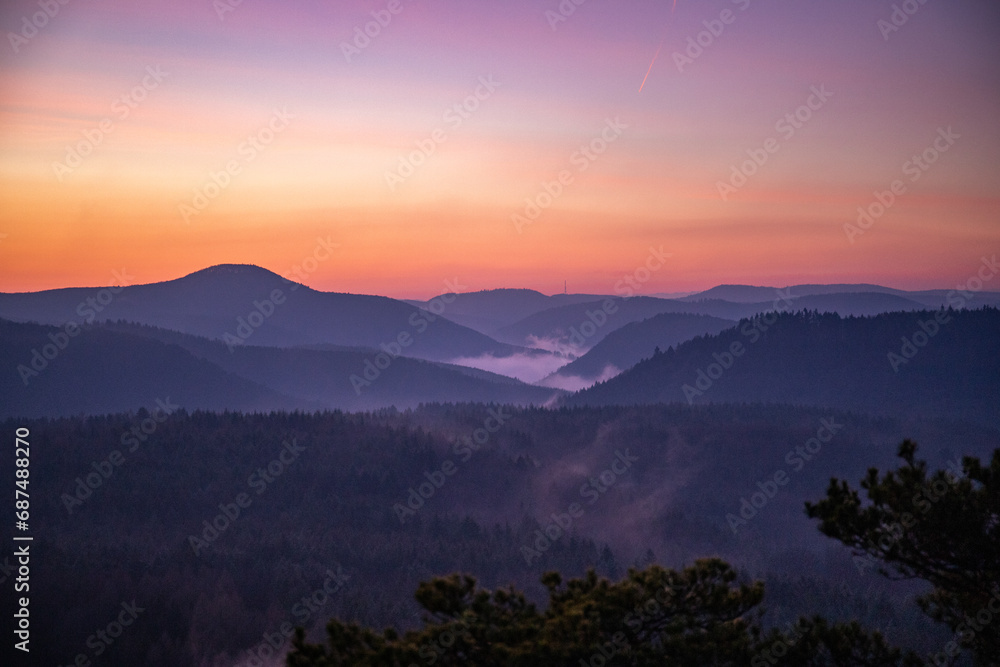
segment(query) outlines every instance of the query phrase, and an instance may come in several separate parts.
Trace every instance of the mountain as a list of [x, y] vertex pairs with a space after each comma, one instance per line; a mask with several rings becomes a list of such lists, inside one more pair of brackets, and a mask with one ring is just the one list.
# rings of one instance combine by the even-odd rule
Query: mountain
[[[884, 292], [832, 292], [817, 294], [796, 294], [792, 287], [785, 290], [774, 290], [769, 293], [754, 293], [755, 299], [767, 296], [767, 300], [747, 302], [716, 299], [681, 300], [687, 311], [709, 314], [718, 317], [735, 320], [773, 311], [811, 310], [848, 316], [872, 315], [888, 312], [922, 310], [927, 308], [926, 304], [914, 299]], [[752, 288], [767, 290], [771, 288]]]
[[920, 309], [943, 304], [945, 291], [920, 293], [920, 298], [909, 299], [908, 293], [875, 285], [857, 285], [799, 285], [784, 289], [735, 285], [722, 285], [703, 292], [681, 297], [665, 294], [624, 299], [617, 296], [585, 294], [558, 294], [550, 296], [529, 289], [501, 289], [442, 295], [428, 301], [408, 300], [409, 304], [438, 313], [454, 322], [513, 345], [530, 345], [534, 339], [551, 339], [566, 344], [569, 337], [559, 333], [586, 320], [586, 311], [600, 305], [607, 298], [630, 303], [629, 314], [621, 314], [619, 326], [630, 321], [637, 321], [661, 312], [705, 314], [733, 320], [774, 309], [786, 297], [796, 300], [814, 296], [797, 307], [832, 311], [845, 315]]
[[109, 413], [152, 406], [157, 399], [167, 400], [189, 409], [257, 411], [338, 409], [365, 410], [388, 407], [408, 408], [425, 401], [452, 402], [468, 400], [522, 404], [547, 404], [559, 394], [556, 390], [529, 386], [512, 379], [480, 371], [404, 357], [392, 358], [376, 349], [330, 350], [237, 346], [231, 352], [225, 343], [145, 326], [117, 323], [87, 327], [70, 338], [64, 330], [42, 325], [14, 323], [0, 319], [0, 416], [30, 417]]
[[[835, 313], [845, 317], [875, 315], [882, 313], [925, 310], [927, 305], [903, 296], [880, 292], [839, 292], [833, 293], [792, 296], [788, 302], [788, 309], [817, 311], [821, 313]], [[772, 309], [772, 303], [752, 304], [758, 309], [754, 314], [764, 313]]]
[[425, 402], [443, 402], [474, 401], [487, 403], [498, 402], [520, 405], [542, 405], [552, 401], [561, 393], [551, 389], [532, 386], [506, 376], [466, 367], [399, 356], [394, 358], [378, 349], [323, 346], [312, 348], [276, 348], [247, 345], [230, 351], [224, 343], [167, 330], [128, 323], [115, 322], [106, 324], [105, 328], [178, 346], [226, 371], [273, 389], [284, 394], [322, 407], [353, 411], [388, 407], [411, 408]]
[[599, 379], [604, 380], [652, 356], [658, 346], [662, 351], [698, 336], [716, 334], [733, 326], [735, 322], [705, 315], [662, 313], [649, 319], [629, 323], [611, 332], [586, 353], [544, 380], [541, 384], [568, 389], [574, 387], [588, 386]]
[[756, 303], [775, 299], [776, 293], [784, 293], [794, 297], [798, 297], [839, 293], [851, 293], [872, 292], [902, 296], [906, 294], [904, 291], [871, 284], [840, 284], [822, 285], [806, 284], [780, 288], [764, 286], [732, 285], [719, 285], [703, 292], [692, 294], [680, 299], [687, 301], [695, 301], [707, 299], [718, 299], [735, 303]]
[[[427, 301], [410, 300], [406, 302], [426, 310], [446, 308], [441, 314], [452, 321], [490, 336], [494, 335], [499, 329], [508, 326], [537, 312], [562, 305], [596, 301], [606, 297], [584, 294], [560, 294], [549, 296], [530, 289], [495, 289], [475, 292], [441, 295]], [[445, 303], [445, 299], [452, 299], [449, 303]]]
[[345, 346], [401, 345], [403, 355], [442, 361], [459, 357], [506, 356], [519, 351], [470, 329], [406, 303], [386, 297], [320, 292], [258, 267], [245, 265], [218, 265], [172, 281], [119, 288], [72, 288], [33, 293], [0, 294], [0, 318], [60, 326], [67, 322], [88, 323], [122, 319], [211, 338], [222, 339], [234, 346], [244, 344], [271, 346], [289, 346], [328, 343]]
[[[927, 307], [922, 303], [889, 293], [833, 293], [797, 296], [767, 288], [751, 288], [770, 292], [753, 292], [755, 299], [767, 296], [769, 300], [749, 302], [735, 302], [718, 299], [675, 300], [638, 296], [628, 298], [608, 297], [603, 300], [559, 306], [538, 312], [514, 324], [497, 330], [493, 336], [499, 340], [515, 345], [539, 346], [564, 350], [571, 349], [577, 353], [590, 348], [611, 332], [629, 323], [644, 320], [661, 313], [700, 314], [733, 321], [772, 311], [807, 310], [836, 313], [843, 316], [880, 314], [885, 312], [922, 310]], [[612, 304], [613, 311], [604, 308], [606, 303]]]
[[50, 417], [83, 414], [102, 414], [154, 407], [159, 400], [190, 409], [260, 411], [320, 408], [225, 371], [212, 363], [195, 357], [180, 347], [96, 327], [76, 332], [72, 338], [63, 330], [41, 325], [15, 323], [0, 319], [0, 417]]
[[[753, 578], [766, 578], [770, 620], [784, 624], [804, 612], [854, 619], [930, 650], [943, 646], [952, 636], [905, 615], [907, 587], [857, 568], [849, 550], [823, 536], [803, 511], [803, 502], [822, 498], [832, 476], [857, 482], [869, 467], [897, 467], [896, 449], [903, 437], [916, 438], [932, 470], [955, 464], [963, 454], [985, 456], [998, 445], [998, 430], [926, 419], [897, 420], [790, 406], [654, 406], [547, 410], [466, 404], [428, 405], [409, 411], [254, 414], [176, 413], [129, 448], [120, 439], [145, 421], [137, 414], [6, 422], [7, 433], [23, 427], [31, 434], [31, 532], [45, 557], [32, 560], [31, 614], [47, 620], [32, 629], [33, 664], [67, 664], [127, 600], [147, 610], [115, 643], [102, 665], [261, 665], [293, 624], [320, 638], [327, 618], [350, 614], [364, 624], [407, 629], [420, 616], [412, 593], [419, 581], [452, 572], [468, 573], [493, 590], [514, 583], [534, 597], [544, 593], [540, 575], [552, 570], [579, 577], [590, 567], [611, 578], [637, 562], [679, 566], [710, 554], [724, 557]], [[0, 470], [14, 470], [15, 447], [0, 449]], [[819, 434], [825, 439], [811, 455], [798, 453]], [[783, 487], [770, 481], [784, 472]], [[735, 525], [730, 516], [750, 517]], [[13, 654], [12, 641], [0, 654]]]
[[985, 306], [1000, 307], [1000, 292], [991, 292], [985, 291], [960, 293], [956, 290], [928, 290], [905, 293], [907, 298], [922, 303], [931, 308], [949, 307], [959, 307], [956, 302], [966, 303], [968, 307], [981, 307]]
[[1000, 415], [1000, 363], [997, 342], [1000, 338], [1000, 309], [986, 308], [977, 310], [927, 311], [844, 318], [836, 314], [788, 313], [749, 319], [717, 335], [695, 339], [643, 362], [612, 379], [565, 399], [568, 405], [623, 405], [675, 402], [693, 403], [756, 402], [820, 406], [894, 415], [937, 415], [995, 424]]
[[643, 320], [663, 312], [696, 312], [710, 307], [703, 304], [690, 304], [682, 302], [643, 296], [628, 297], [606, 297], [596, 300], [557, 306], [535, 313], [511, 325], [506, 326], [494, 332], [496, 339], [516, 345], [532, 345], [557, 349], [574, 349], [577, 353], [591, 347], [612, 331], [631, 322]]
[[[897, 297], [931, 308], [937, 308], [957, 305], [954, 301], [956, 290], [937, 290], [907, 291], [871, 284], [801, 284], [781, 288], [761, 286], [733, 285], [720, 285], [705, 291], [680, 297], [679, 300], [692, 302], [721, 300], [732, 303], [755, 304], [774, 300], [779, 293], [794, 298], [825, 296], [839, 294], [878, 294]], [[990, 306], [1000, 306], [1000, 292], [992, 292], [980, 291], [971, 298], [967, 296], [961, 300], [973, 307]], [[887, 299], [886, 304], [893, 303]]]
[[551, 307], [498, 330], [493, 334], [496, 339], [514, 345], [538, 346], [551, 349], [570, 350], [578, 354], [590, 348], [611, 332], [631, 322], [641, 321], [661, 313], [700, 314], [734, 321], [758, 313], [786, 306], [777, 293], [771, 293], [771, 301], [756, 303], [736, 303], [720, 300], [684, 301], [643, 296], [621, 297], [599, 297], [594, 300]]

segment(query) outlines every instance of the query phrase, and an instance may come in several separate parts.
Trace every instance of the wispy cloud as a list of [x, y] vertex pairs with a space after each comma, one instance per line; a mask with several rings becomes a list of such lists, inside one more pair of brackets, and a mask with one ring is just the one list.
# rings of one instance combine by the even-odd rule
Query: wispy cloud
[[590, 387], [599, 382], [602, 382], [612, 378], [621, 373], [622, 371], [612, 364], [608, 364], [597, 377], [590, 378], [586, 378], [576, 375], [564, 375], [556, 373], [536, 383], [542, 386], [560, 389], [573, 392], [582, 390]]
[[535, 383], [552, 374], [571, 360], [562, 355], [546, 353], [518, 353], [503, 357], [497, 357], [489, 354], [471, 358], [465, 357], [453, 359], [450, 363], [479, 369], [515, 378], [528, 383]]

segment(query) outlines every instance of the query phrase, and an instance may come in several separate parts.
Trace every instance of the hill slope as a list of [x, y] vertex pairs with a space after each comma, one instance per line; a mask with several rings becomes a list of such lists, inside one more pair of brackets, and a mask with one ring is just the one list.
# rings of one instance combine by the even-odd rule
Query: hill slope
[[182, 347], [198, 358], [207, 360], [225, 370], [288, 395], [323, 407], [354, 411], [393, 406], [402, 409], [414, 407], [423, 402], [455, 402], [462, 401], [501, 402], [521, 405], [544, 404], [554, 399], [558, 392], [545, 388], [535, 387], [505, 376], [459, 366], [402, 357], [393, 358], [376, 349], [352, 348], [273, 348], [249, 345], [230, 350], [221, 342], [151, 327], [116, 322], [105, 325], [108, 329], [151, 338]]
[[241, 377], [228, 373], [210, 362], [197, 358], [178, 346], [98, 328], [81, 331], [71, 339], [61, 329], [33, 324], [20, 324], [0, 319], [0, 417], [49, 417], [82, 414], [101, 414], [153, 407], [158, 399], [190, 409], [258, 411], [319, 408], [304, 401], [295, 399]]
[[[0, 416], [32, 417], [107, 413], [153, 406], [156, 399], [169, 399], [188, 409], [259, 411], [298, 409], [310, 410], [327, 409], [360, 410], [389, 407], [408, 408], [428, 401], [451, 402], [470, 400], [526, 405], [548, 403], [559, 393], [555, 390], [530, 386], [505, 377], [404, 357], [394, 358], [386, 367], [378, 350], [322, 350], [241, 346], [230, 352], [225, 343], [155, 328], [121, 324], [97, 325], [65, 340], [62, 330], [40, 325], [0, 322]], [[55, 355], [58, 338], [67, 344]]]
[[662, 313], [642, 321], [629, 323], [611, 332], [585, 354], [557, 371], [544, 380], [542, 384], [565, 388], [590, 385], [598, 379], [604, 379], [631, 367], [642, 360], [651, 357], [658, 346], [662, 351], [698, 336], [718, 333], [733, 326], [736, 322], [704, 315]]
[[[119, 438], [142, 422], [139, 415], [18, 422], [31, 431], [32, 534], [45, 557], [33, 561], [32, 614], [44, 619], [33, 636], [34, 664], [64, 664], [123, 601], [136, 599], [147, 612], [115, 644], [106, 664], [149, 666], [258, 664], [247, 651], [262, 649], [286, 619], [321, 636], [327, 617], [348, 616], [368, 625], [406, 629], [418, 620], [412, 594], [418, 581], [456, 571], [471, 574], [491, 589], [514, 583], [537, 599], [540, 575], [550, 569], [575, 577], [591, 566], [609, 577], [641, 559], [675, 566], [708, 555], [720, 555], [756, 577], [777, 573], [791, 585], [768, 591], [768, 605], [785, 623], [801, 612], [855, 618], [936, 649], [951, 636], [929, 636], [878, 597], [895, 586], [869, 572], [860, 576], [846, 549], [822, 536], [803, 512], [803, 501], [821, 498], [832, 475], [856, 481], [869, 466], [891, 467], [901, 437], [916, 438], [935, 469], [963, 454], [983, 455], [998, 445], [996, 428], [961, 427], [932, 420], [897, 421], [804, 408], [747, 406], [604, 408], [549, 410], [450, 404], [407, 412], [238, 415], [176, 412], [133, 452]], [[779, 469], [790, 479], [747, 524], [732, 530], [727, 519]], [[527, 562], [522, 550], [574, 503], [584, 509], [540, 557]], [[835, 423], [836, 435], [805, 466], [787, 458], [826, 424]], [[79, 486], [118, 447], [125, 463], [93, 491]], [[296, 605], [322, 588], [328, 570], [346, 575], [346, 583], [299, 615]], [[476, 452], [463, 445], [491, 418], [504, 421]], [[229, 524], [221, 512], [246, 493], [250, 506]], [[0, 450], [0, 468], [13, 470], [15, 450]], [[265, 486], [258, 471], [271, 463], [280, 470]], [[412, 503], [416, 515], [398, 514]]]
[[547, 296], [534, 290], [526, 289], [494, 289], [476, 292], [442, 295], [428, 301], [409, 300], [406, 302], [424, 309], [429, 309], [443, 297], [454, 297], [454, 301], [448, 303], [446, 317], [452, 321], [493, 337], [498, 330], [533, 314], [557, 306], [599, 300], [601, 296], [582, 294], [557, 295]]
[[715, 336], [696, 339], [641, 363], [621, 375], [568, 398], [568, 405], [644, 404], [662, 402], [774, 402], [832, 407], [895, 415], [936, 414], [994, 423], [1000, 414], [1000, 310], [990, 308], [971, 311], [929, 311], [885, 314], [868, 318], [843, 318], [834, 314], [784, 314], [771, 316], [771, 326], [760, 317], [742, 323]]
[[94, 288], [72, 288], [33, 293], [0, 294], [0, 318], [23, 322], [31, 321], [61, 326], [68, 321], [87, 323], [121, 319], [240, 344], [287, 346], [329, 343], [346, 346], [375, 346], [394, 343], [403, 334], [410, 342], [402, 351], [408, 356], [444, 361], [461, 356], [472, 357], [487, 354], [503, 356], [517, 351], [484, 335], [406, 303], [385, 297], [319, 292], [258, 267], [243, 265], [219, 265], [167, 282], [123, 287], [118, 293]]

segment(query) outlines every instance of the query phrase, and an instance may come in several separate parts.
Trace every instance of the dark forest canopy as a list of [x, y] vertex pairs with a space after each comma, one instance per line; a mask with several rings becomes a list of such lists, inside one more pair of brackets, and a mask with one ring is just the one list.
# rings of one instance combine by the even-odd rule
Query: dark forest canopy
[[[367, 627], [412, 630], [421, 624], [421, 610], [412, 597], [420, 582], [457, 572], [469, 573], [488, 591], [513, 585], [541, 609], [548, 595], [540, 577], [550, 569], [576, 579], [593, 567], [598, 575], [618, 582], [632, 566], [682, 569], [701, 557], [720, 556], [742, 575], [765, 581], [764, 626], [790, 623], [803, 614], [819, 613], [832, 623], [857, 619], [865, 629], [882, 629], [893, 644], [933, 650], [951, 637], [901, 601], [909, 593], [855, 567], [847, 550], [831, 544], [803, 514], [803, 502], [822, 497], [830, 478], [860, 479], [868, 467], [891, 468], [898, 443], [908, 435], [923, 443], [935, 469], [968, 453], [984, 457], [998, 445], [993, 429], [936, 420], [895, 420], [790, 406], [672, 406], [542, 409], [466, 404], [425, 406], [412, 411], [244, 414], [173, 411], [3, 423], [9, 431], [21, 426], [31, 430], [33, 519], [38, 553], [32, 612], [49, 623], [38, 627], [38, 657], [50, 664], [70, 664], [78, 654], [107, 665], [242, 664], [287, 643], [296, 624], [310, 629], [309, 641], [321, 640], [324, 623], [332, 616]], [[780, 469], [790, 478], [736, 533], [726, 521]], [[144, 610], [129, 630], [96, 657], [97, 635], [132, 601]], [[799, 467], [787, 459], [816, 436], [825, 419], [843, 426]], [[562, 529], [573, 503], [584, 513]], [[0, 464], [10, 470], [12, 451], [0, 451]], [[527, 562], [525, 547], [540, 553]], [[633, 463], [625, 469], [618, 453]]]

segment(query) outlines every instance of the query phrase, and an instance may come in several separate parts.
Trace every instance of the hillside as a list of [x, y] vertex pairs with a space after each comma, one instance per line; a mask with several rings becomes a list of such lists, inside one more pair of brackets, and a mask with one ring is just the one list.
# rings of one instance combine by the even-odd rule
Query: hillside
[[537, 312], [562, 305], [600, 300], [601, 296], [584, 294], [560, 294], [547, 296], [535, 290], [521, 289], [494, 289], [475, 292], [441, 295], [429, 301], [410, 300], [406, 302], [426, 310], [431, 309], [442, 296], [455, 299], [447, 304], [447, 312], [444, 316], [452, 321], [493, 337], [497, 331]]
[[657, 348], [665, 350], [698, 336], [717, 333], [732, 326], [735, 322], [705, 315], [663, 313], [645, 320], [630, 323], [611, 332], [582, 356], [563, 367], [543, 381], [544, 385], [571, 388], [575, 382], [587, 386], [600, 378], [604, 379], [631, 367], [643, 359], [651, 357]]
[[499, 402], [518, 405], [543, 404], [553, 401], [559, 392], [526, 384], [509, 377], [466, 367], [403, 357], [392, 357], [377, 349], [322, 346], [315, 348], [276, 348], [247, 345], [231, 351], [222, 343], [162, 329], [127, 323], [116, 322], [105, 325], [109, 329], [152, 338], [181, 347], [229, 372], [324, 408], [357, 411], [394, 406], [401, 409], [410, 408], [426, 402]]
[[506, 377], [404, 357], [391, 358], [377, 350], [321, 350], [240, 346], [230, 351], [224, 343], [155, 328], [119, 323], [89, 327], [70, 339], [60, 328], [0, 321], [0, 416], [34, 417], [108, 413], [153, 406], [156, 399], [167, 399], [188, 409], [259, 411], [336, 409], [351, 410], [417, 406], [420, 402], [472, 400], [518, 404], [547, 403], [557, 394], [556, 390], [529, 386]]
[[[539, 599], [541, 573], [554, 569], [575, 577], [592, 565], [606, 576], [620, 576], [628, 565], [651, 560], [675, 567], [706, 555], [720, 555], [753, 576], [777, 581], [766, 600], [774, 622], [803, 612], [853, 618], [886, 630], [894, 642], [933, 648], [948, 639], [899, 603], [904, 590], [871, 574], [859, 576], [846, 549], [823, 537], [803, 512], [803, 501], [821, 497], [831, 475], [857, 480], [869, 466], [889, 467], [901, 437], [915, 437], [935, 468], [963, 454], [982, 455], [999, 445], [995, 428], [977, 428], [930, 420], [887, 420], [814, 409], [781, 407], [687, 406], [546, 410], [477, 405], [432, 406], [408, 412], [243, 415], [175, 412], [137, 440], [129, 434], [149, 419], [146, 413], [16, 423], [30, 431], [34, 536], [41, 558], [32, 560], [32, 613], [48, 620], [34, 633], [39, 664], [68, 664], [94, 630], [105, 626], [125, 599], [147, 610], [107, 657], [111, 665], [243, 664], [285, 622], [306, 626], [319, 638], [326, 619], [334, 615], [377, 627], [412, 627], [418, 620], [412, 594], [417, 582], [456, 571], [470, 573], [490, 588], [514, 583]], [[790, 479], [747, 524], [733, 531], [726, 519], [778, 469]], [[522, 550], [574, 502], [584, 509], [566, 533], [528, 562]], [[835, 432], [808, 462], [793, 454], [826, 425]], [[477, 428], [493, 430], [475, 450], [469, 446]], [[0, 465], [11, 470], [13, 447], [0, 453]], [[313, 605], [301, 602], [329, 585]]]
[[316, 291], [261, 268], [247, 265], [218, 265], [172, 281], [123, 287], [117, 294], [101, 288], [72, 288], [32, 293], [0, 294], [0, 317], [18, 322], [35, 322], [60, 326], [71, 320], [80, 324], [120, 319], [225, 341], [232, 345], [290, 346], [329, 343], [333, 345], [375, 347], [406, 341], [403, 355], [439, 361], [484, 355], [505, 356], [520, 350], [406, 303], [385, 297]]
[[699, 404], [730, 402], [769, 402], [821, 406], [896, 415], [933, 414], [993, 423], [1000, 417], [1000, 310], [991, 308], [969, 311], [927, 311], [844, 318], [834, 314], [799, 313], [775, 315], [770, 326], [760, 317], [748, 320], [717, 335], [692, 340], [641, 363], [623, 374], [565, 399], [567, 405], [624, 405], [672, 402]]

